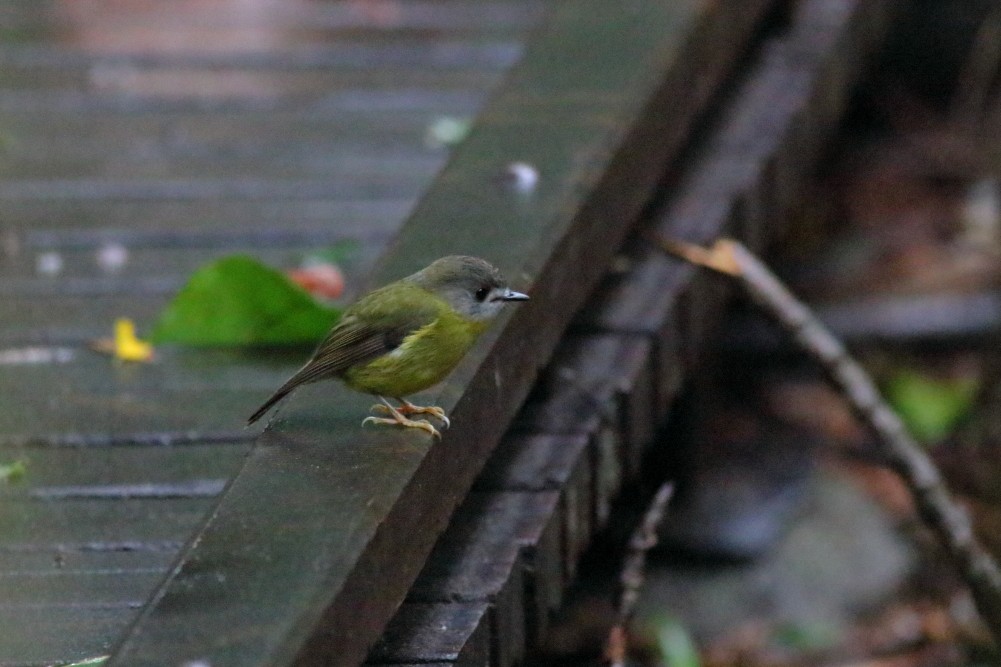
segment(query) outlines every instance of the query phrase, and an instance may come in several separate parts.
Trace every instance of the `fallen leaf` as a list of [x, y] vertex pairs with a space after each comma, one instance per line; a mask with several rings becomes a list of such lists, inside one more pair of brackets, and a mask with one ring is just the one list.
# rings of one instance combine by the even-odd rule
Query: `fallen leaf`
[[127, 318], [119, 318], [115, 321], [113, 338], [103, 338], [91, 342], [90, 346], [93, 350], [113, 356], [117, 360], [133, 362], [147, 362], [153, 359], [154, 353], [153, 345], [136, 337], [134, 322]]
[[208, 346], [287, 345], [314, 343], [324, 336], [340, 315], [340, 311], [320, 304], [282, 273], [248, 256], [235, 255], [222, 258], [196, 271], [182, 289], [161, 314], [152, 334], [153, 342]]

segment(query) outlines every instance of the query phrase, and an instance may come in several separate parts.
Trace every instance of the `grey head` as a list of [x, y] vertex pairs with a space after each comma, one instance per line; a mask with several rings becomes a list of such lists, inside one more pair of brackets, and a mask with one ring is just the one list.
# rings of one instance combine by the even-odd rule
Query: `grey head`
[[498, 270], [486, 261], [477, 257], [453, 255], [441, 258], [406, 279], [417, 284], [448, 302], [456, 311], [472, 319], [485, 320], [495, 317], [506, 302], [528, 300], [529, 296], [511, 290]]

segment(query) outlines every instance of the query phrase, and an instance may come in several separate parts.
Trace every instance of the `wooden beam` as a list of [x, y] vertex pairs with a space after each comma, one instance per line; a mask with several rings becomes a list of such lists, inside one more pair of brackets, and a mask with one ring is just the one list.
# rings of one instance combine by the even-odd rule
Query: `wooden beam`
[[[454, 423], [440, 443], [416, 433], [358, 427], [371, 400], [331, 383], [302, 389], [286, 404], [281, 419], [262, 435], [203, 528], [195, 534], [175, 569], [114, 652], [109, 665], [161, 664], [203, 659], [213, 665], [358, 665], [400, 604], [436, 540], [519, 407], [575, 311], [597, 283], [717, 87], [737, 61], [772, 0], [658, 1], [577, 0], [559, 3], [527, 51], [373, 273], [374, 284], [398, 278], [447, 253], [460, 252], [488, 257], [533, 299], [508, 313], [430, 400], [446, 408]], [[540, 175], [536, 188], [522, 192], [505, 181], [506, 168], [515, 161], [532, 165]]]

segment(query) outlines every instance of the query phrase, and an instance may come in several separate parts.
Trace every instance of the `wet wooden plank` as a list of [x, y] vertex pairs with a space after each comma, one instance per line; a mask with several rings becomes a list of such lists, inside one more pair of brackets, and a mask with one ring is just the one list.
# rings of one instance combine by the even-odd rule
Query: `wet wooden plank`
[[47, 548], [39, 550], [3, 551], [3, 570], [0, 576], [5, 577], [36, 576], [66, 576], [76, 574], [111, 574], [115, 572], [164, 572], [174, 559], [175, 554], [168, 550], [158, 551], [154, 550], [86, 551]]
[[73, 498], [56, 501], [4, 501], [4, 513], [0, 517], [0, 551], [107, 550], [149, 549], [159, 551], [176, 549], [186, 541], [191, 529], [212, 505], [212, 498], [187, 497], [169, 500], [136, 498], [121, 502], [109, 502], [99, 499]]
[[[296, 365], [304, 351], [291, 350], [264, 360], [250, 351], [160, 349], [157, 363], [125, 366], [112, 364], [106, 357], [85, 349], [45, 346], [37, 342], [32, 345], [7, 348], [7, 354], [37, 352], [57, 355], [51, 363], [5, 364], [0, 388], [6, 396], [16, 396], [21, 409], [0, 411], [0, 447], [50, 443], [62, 444], [144, 440], [143, 435], [162, 434], [161, 441], [169, 443], [171, 434], [186, 434], [191, 441], [196, 434], [217, 442], [221, 439], [248, 441], [253, 434], [244, 430], [246, 412]], [[113, 316], [141, 314], [131, 310], [108, 314]], [[155, 444], [157, 437], [144, 438]], [[110, 330], [95, 333], [110, 335]]]
[[[401, 2], [388, 11], [373, 11], [349, 1], [341, 0], [336, 2], [279, 4], [270, 8], [267, 14], [268, 24], [289, 37], [291, 44], [314, 41], [326, 42], [333, 37], [379, 34], [391, 29], [409, 33], [432, 30], [455, 32], [471, 31], [477, 34], [508, 33], [530, 26], [541, 9], [536, 5], [499, 0], [429, 0]], [[213, 36], [223, 44], [246, 43], [247, 32], [260, 28], [260, 16], [255, 12], [235, 12], [226, 4], [211, 3], [193, 7], [193, 14], [180, 14], [168, 6], [128, 11], [112, 8], [79, 11], [50, 0], [10, 0], [3, 5], [4, 25], [12, 36], [51, 38], [75, 29], [90, 27], [96, 37], [113, 37], [125, 31], [148, 28], [151, 22], [169, 35], [178, 31], [192, 38], [194, 43], [209, 49], [214, 43], [196, 39], [202, 36]], [[113, 51], [124, 47], [120, 40], [94, 40], [93, 47], [103, 51]], [[171, 40], [154, 41], [151, 46], [166, 50], [176, 47]]]
[[263, 72], [286, 71], [298, 72], [379, 69], [381, 78], [386, 79], [406, 70], [505, 71], [520, 55], [520, 41], [504, 41], [478, 32], [473, 40], [467, 35], [449, 35], [446, 29], [432, 42], [423, 37], [402, 38], [379, 33], [342, 35], [337, 41], [308, 45], [298, 41], [270, 49], [261, 49], [249, 44], [245, 49], [230, 51], [197, 50], [131, 51], [103, 50], [96, 44], [86, 51], [51, 43], [0, 44], [0, 58], [8, 65], [3, 76], [15, 79], [29, 75], [46, 77], [51, 74], [88, 80], [95, 84], [92, 67], [161, 70], [250, 70]]
[[6, 609], [51, 607], [55, 608], [90, 607], [127, 607], [137, 609], [144, 603], [149, 590], [155, 586], [165, 573], [166, 569], [154, 572], [132, 571], [117, 571], [107, 574], [74, 574], [66, 576], [0, 576], [0, 597], [3, 601], [0, 605]]
[[603, 429], [612, 434], [620, 451], [616, 456], [629, 479], [637, 473], [642, 449], [647, 445], [652, 434], [654, 419], [653, 376], [649, 364], [651, 356], [650, 343], [644, 336], [618, 335], [573, 336], [563, 344], [535, 391], [538, 400], [529, 403], [518, 417], [514, 428], [528, 432], [558, 434], [584, 434], [595, 439]]
[[654, 415], [666, 414], [680, 387], [683, 375], [680, 353], [680, 334], [676, 318], [669, 316], [677, 307], [692, 275], [690, 268], [673, 260], [658, 249], [652, 248], [645, 239], [633, 239], [619, 256], [625, 270], [610, 272], [590, 301], [589, 307], [584, 309], [575, 321], [573, 330], [586, 334], [623, 334], [646, 337], [650, 342], [652, 382], [652, 411]]
[[[0, 627], [4, 628], [0, 642], [0, 667], [43, 667], [107, 655], [113, 644], [113, 640], [119, 629], [136, 615], [137, 609], [128, 606], [79, 608], [73, 607], [17, 607], [5, 608], [0, 605]], [[46, 628], [44, 641], [40, 640], [37, 633], [38, 628]]]
[[[497, 330], [463, 363], [438, 398], [455, 418], [442, 443], [431, 443], [414, 433], [358, 431], [357, 423], [368, 402], [339, 388], [301, 391], [285, 406], [275, 428], [266, 432], [175, 575], [126, 638], [111, 663], [130, 664], [167, 653], [179, 659], [210, 656], [214, 664], [277, 664], [295, 659], [304, 664], [357, 664], [404, 594], [450, 514], [485, 461], [572, 314], [590, 290], [658, 181], [660, 169], [675, 152], [714, 86], [736, 57], [731, 45], [746, 38], [766, 3], [634, 3], [627, 8], [600, 2], [558, 4], [547, 30], [539, 31], [520, 62], [374, 272], [374, 283], [398, 278], [438, 256], [459, 250], [489, 257], [512, 277], [516, 288], [532, 284], [533, 302], [513, 313], [498, 341]], [[534, 192], [520, 195], [503, 186], [504, 166], [515, 159], [538, 167], [541, 181]], [[212, 583], [212, 575], [225, 572], [223, 584]], [[578, 106], [580, 114], [566, 115], [567, 104]], [[275, 530], [291, 524], [311, 530]], [[688, 39], [695, 26], [700, 39]]]
[[[38, 179], [51, 180], [58, 186], [64, 184], [63, 178], [72, 178], [81, 173], [101, 174], [101, 179], [84, 184], [91, 189], [76, 196], [83, 199], [101, 188], [125, 192], [125, 186], [141, 179], [159, 179], [177, 182], [170, 194], [178, 198], [184, 196], [181, 186], [193, 179], [219, 180], [241, 178], [247, 176], [290, 182], [329, 178], [337, 181], [340, 187], [360, 189], [380, 187], [405, 192], [412, 190], [415, 179], [422, 184], [444, 165], [444, 155], [434, 154], [421, 147], [408, 151], [402, 148], [393, 152], [391, 159], [374, 151], [370, 154], [352, 154], [351, 148], [336, 142], [296, 145], [283, 142], [279, 144], [246, 147], [243, 152], [229, 155], [177, 150], [152, 155], [142, 150], [118, 153], [73, 154], [66, 150], [59, 158], [52, 158], [52, 150], [28, 155], [21, 151], [9, 156], [0, 169], [0, 178], [18, 178], [4, 185], [3, 192], [13, 199], [27, 197], [53, 199], [59, 196], [52, 187], [45, 188]], [[311, 188], [323, 195], [317, 187], [304, 182], [299, 189]], [[199, 191], [189, 184], [190, 197], [194, 198]], [[275, 189], [265, 188], [265, 195]], [[73, 197], [73, 188], [66, 194]]]
[[72, 544], [34, 545], [27, 550], [8, 551], [0, 547], [0, 622], [5, 631], [0, 634], [0, 664], [4, 667], [25, 667], [57, 664], [107, 653], [122, 627], [135, 617], [151, 590], [165, 576], [181, 545], [144, 544], [131, 539], [125, 550], [79, 550]]
[[409, 594], [408, 601], [444, 604], [483, 601], [490, 603], [490, 635], [495, 648], [492, 663], [498, 667], [513, 667], [524, 661], [526, 641], [526, 587], [523, 556], [525, 549], [536, 549], [559, 504], [555, 492], [499, 492], [471, 494], [456, 515], [447, 532], [443, 535]]
[[370, 657], [370, 664], [376, 665], [393, 664], [445, 662], [456, 667], [491, 667], [489, 626], [488, 621], [489, 607], [488, 603], [455, 603], [446, 605], [415, 603], [405, 603], [386, 630], [385, 636], [373, 647]]
[[487, 466], [474, 485], [475, 490], [495, 493], [516, 491], [537, 493], [547, 492], [556, 494], [556, 502], [551, 501], [535, 520], [540, 526], [532, 539], [520, 541], [525, 562], [526, 598], [526, 641], [528, 646], [537, 646], [548, 629], [550, 617], [560, 605], [566, 587], [572, 579], [578, 562], [597, 527], [593, 521], [595, 509], [595, 472], [596, 450], [587, 436], [509, 435], [498, 447]]
[[31, 498], [45, 500], [74, 497], [107, 498], [163, 498], [187, 495], [205, 496], [218, 494], [221, 485], [238, 469], [249, 448], [249, 443], [208, 443], [198, 442], [182, 447], [124, 446], [99, 448], [91, 447], [37, 447], [8, 449], [0, 445], [0, 457], [25, 459], [25, 474], [14, 482], [0, 487], [0, 497], [6, 501], [19, 498]]

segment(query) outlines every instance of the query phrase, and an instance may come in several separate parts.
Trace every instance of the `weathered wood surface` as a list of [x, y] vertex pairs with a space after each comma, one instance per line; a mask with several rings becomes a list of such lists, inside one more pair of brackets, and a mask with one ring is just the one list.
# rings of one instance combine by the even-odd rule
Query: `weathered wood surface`
[[[516, 288], [529, 286], [534, 300], [512, 311], [459, 368], [439, 394], [423, 397], [445, 406], [454, 423], [440, 443], [411, 432], [360, 430], [357, 423], [370, 401], [334, 386], [309, 387], [297, 393], [280, 411], [150, 607], [145, 610], [112, 659], [112, 664], [152, 664], [162, 660], [208, 659], [213, 665], [300, 664], [354, 665], [361, 661], [406, 593], [437, 538], [519, 406], [573, 314], [600, 277], [715, 88], [732, 67], [769, 2], [587, 2], [558, 3], [544, 28], [536, 33], [525, 54], [377, 266], [372, 279], [376, 284], [405, 275], [440, 255], [456, 251], [487, 256], [509, 274]], [[541, 178], [535, 191], [520, 194], [504, 184], [505, 167], [515, 160], [536, 166]]]
[[[432, 553], [403, 606], [368, 659], [372, 667], [446, 659], [452, 665], [509, 667], [539, 648], [579, 559], [595, 532], [607, 526], [609, 507], [625, 484], [636, 483], [635, 461], [644, 453], [663, 457], [670, 446], [671, 424], [662, 431], [665, 440], [651, 443], [654, 419], [663, 419], [684, 375], [695, 371], [699, 357], [712, 347], [714, 325], [723, 312], [725, 289], [713, 275], [697, 272], [637, 239], [626, 247], [622, 270], [609, 274], [586, 305], [521, 412]], [[666, 202], [643, 222], [663, 235], [708, 240], [726, 232], [759, 243], [779, 231], [788, 209], [803, 192], [824, 140], [830, 138], [850, 92], [889, 24], [893, 2], [807, 0], [788, 29], [770, 35], [758, 48], [688, 162]], [[426, 648], [441, 626], [463, 630], [448, 633], [447, 654]], [[470, 627], [462, 623], [468, 608], [486, 603], [483, 620]], [[490, 654], [483, 655], [484, 625], [489, 636]]]
[[[110, 334], [114, 317], [131, 316], [144, 331], [193, 269], [223, 254], [246, 251], [278, 267], [294, 266], [302, 254], [348, 239], [360, 244], [347, 270], [354, 289], [446, 159], [450, 148], [428, 141], [428, 130], [439, 118], [469, 119], [520, 53], [525, 35], [542, 14], [536, 0], [397, 2], [383, 15], [362, 2], [263, 2], [261, 13], [227, 0], [193, 3], [66, 3], [43, 0], [11, 0], [0, 4], [0, 463], [27, 460], [25, 479], [0, 488], [0, 666], [48, 665], [107, 653], [146, 601], [244, 459], [255, 434], [242, 428], [248, 412], [299, 365], [307, 349], [278, 353], [162, 349], [152, 366], [121, 366], [85, 349], [87, 340]], [[113, 270], [101, 268], [100, 253], [123, 246], [127, 261]]]

